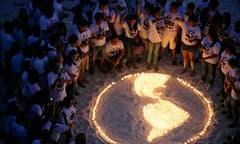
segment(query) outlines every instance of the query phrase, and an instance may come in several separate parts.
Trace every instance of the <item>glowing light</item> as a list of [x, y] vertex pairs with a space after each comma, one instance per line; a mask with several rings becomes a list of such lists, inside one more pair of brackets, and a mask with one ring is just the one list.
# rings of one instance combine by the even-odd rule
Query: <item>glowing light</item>
[[[175, 128], [183, 124], [190, 117], [189, 113], [178, 107], [172, 103], [168, 101], [161, 99], [162, 94], [161, 89], [162, 91], [166, 87], [165, 83], [167, 82], [170, 77], [169, 75], [150, 73], [147, 74], [142, 72], [143, 73], [132, 74], [126, 75], [119, 80], [123, 81], [133, 77], [136, 77], [134, 88], [138, 96], [143, 97], [149, 97], [154, 99], [156, 103], [148, 104], [143, 107], [143, 116], [147, 122], [151, 124], [154, 127], [146, 139], [150, 142], [156, 138], [165, 135], [170, 131]], [[204, 97], [203, 93], [198, 90], [193, 86], [186, 81], [179, 78], [176, 78], [178, 82], [187, 88], [192, 90], [201, 100], [205, 105], [207, 109], [208, 117], [205, 125], [202, 130], [186, 140], [182, 143], [187, 144], [192, 143], [197, 140], [204, 136], [212, 122], [214, 114], [211, 101], [205, 97]], [[91, 116], [92, 123], [96, 129], [97, 133], [108, 143], [115, 144], [120, 143], [112, 139], [105, 133], [103, 128], [100, 126], [96, 120], [96, 114], [100, 101], [105, 93], [114, 86], [118, 82], [112, 82], [107, 86], [103, 89], [97, 97], [91, 110], [90, 116]], [[169, 113], [173, 113], [174, 117], [170, 117]]]
[[214, 114], [212, 106], [212, 104], [211, 100], [207, 99], [203, 94], [203, 93], [198, 90], [191, 85], [189, 84], [185, 81], [179, 78], [176, 79], [186, 87], [190, 87], [193, 91], [194, 93], [198, 95], [205, 104], [207, 106], [208, 114], [208, 118], [207, 122], [202, 130], [203, 131], [201, 131], [190, 138], [185, 142], [187, 144], [192, 143], [192, 142], [197, 140], [206, 133], [208, 128], [212, 122]]
[[155, 138], [160, 137], [166, 134], [171, 130], [177, 127], [182, 125], [190, 117], [188, 112], [185, 111], [174, 104], [168, 101], [161, 99], [163, 89], [161, 88], [165, 89], [166, 87], [165, 83], [169, 80], [169, 76], [168, 75], [158, 74], [146, 74], [139, 76], [135, 81], [135, 90], [139, 97], [150, 97], [156, 99], [155, 103], [151, 104], [149, 104], [143, 107], [143, 115], [145, 119], [153, 128], [147, 138], [148, 142], [152, 142]]

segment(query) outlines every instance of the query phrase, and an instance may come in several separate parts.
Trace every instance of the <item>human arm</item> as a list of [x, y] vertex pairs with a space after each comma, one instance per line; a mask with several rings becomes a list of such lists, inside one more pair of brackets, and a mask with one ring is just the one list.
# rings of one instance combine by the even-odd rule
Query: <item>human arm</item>
[[120, 49], [119, 53], [120, 51], [120, 53], [117, 59], [114, 63], [115, 66], [118, 65], [125, 54], [125, 53], [124, 49]]

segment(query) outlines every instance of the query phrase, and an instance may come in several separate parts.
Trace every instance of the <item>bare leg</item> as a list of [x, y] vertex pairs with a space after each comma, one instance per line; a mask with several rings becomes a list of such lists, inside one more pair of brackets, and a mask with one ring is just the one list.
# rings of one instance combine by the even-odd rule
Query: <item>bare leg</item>
[[162, 58], [166, 49], [166, 46], [165, 48], [161, 48], [159, 58], [159, 60]]
[[188, 52], [184, 50], [182, 51], [183, 59], [183, 73], [187, 71], [189, 60], [188, 62], [189, 57]]
[[195, 54], [194, 52], [187, 52], [189, 53], [189, 57], [190, 61], [191, 71], [190, 75], [193, 76], [194, 75], [195, 67], [195, 58], [194, 60], [195, 56], [194, 58]]
[[172, 65], [176, 65], [176, 49], [172, 49], [171, 51], [172, 57]]

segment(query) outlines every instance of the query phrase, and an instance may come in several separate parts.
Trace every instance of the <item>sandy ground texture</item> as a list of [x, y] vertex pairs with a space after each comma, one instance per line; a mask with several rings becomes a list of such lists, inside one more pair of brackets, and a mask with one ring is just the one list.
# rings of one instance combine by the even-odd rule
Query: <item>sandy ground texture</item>
[[[87, 139], [89, 144], [103, 144], [105, 143], [100, 135], [96, 131], [96, 129], [91, 120], [91, 112], [95, 103], [97, 97], [104, 88], [113, 82], [116, 82], [126, 75], [131, 74], [142, 72], [154, 72], [153, 70], [147, 71], [145, 63], [138, 64], [140, 68], [136, 70], [132, 69], [125, 69], [125, 71], [121, 73], [117, 72], [109, 74], [104, 74], [96, 69], [93, 76], [86, 74], [86, 76], [90, 82], [86, 88], [79, 89], [80, 95], [75, 97], [77, 105], [76, 104], [77, 112], [76, 133], [83, 132], [87, 134]], [[227, 126], [231, 121], [226, 119], [220, 112], [224, 109], [220, 105], [219, 99], [215, 95], [220, 89], [220, 84], [219, 75], [217, 74], [215, 82], [211, 91], [206, 91], [205, 86], [199, 84], [201, 67], [199, 62], [196, 65], [196, 74], [194, 77], [190, 77], [188, 73], [181, 75], [179, 73], [182, 69], [182, 65], [172, 66], [170, 62], [170, 55], [166, 54], [164, 58], [159, 63], [159, 74], [168, 74], [174, 78], [179, 77], [183, 79], [204, 93], [204, 96], [211, 100], [214, 113], [214, 117], [210, 126], [207, 130], [206, 136], [202, 137], [195, 143], [200, 144], [219, 144], [223, 143], [228, 135], [236, 134], [240, 130], [236, 128], [234, 129], [227, 128]], [[10, 20], [16, 16], [18, 9], [22, 6], [26, 6], [27, 0], [14, 0], [7, 1], [5, 0], [0, 0], [0, 24], [7, 20]], [[240, 4], [237, 0], [219, 0], [220, 4], [219, 10], [222, 12], [227, 11], [231, 12], [232, 16], [232, 22], [233, 24], [236, 20], [240, 20], [239, 10]], [[179, 91], [180, 87], [175, 87], [174, 83], [170, 83], [167, 87], [173, 88]], [[70, 8], [72, 5], [72, 1], [65, 0], [66, 7]], [[70, 25], [71, 23], [71, 16], [65, 21]], [[5, 88], [4, 87], [1, 82], [1, 88]], [[188, 2], [193, 0], [185, 0]], [[5, 105], [1, 104], [2, 108]], [[106, 102], [110, 102], [107, 99]], [[111, 106], [114, 104], [108, 104]], [[115, 128], [117, 126], [112, 126]], [[11, 11], [11, 13], [8, 12]]]

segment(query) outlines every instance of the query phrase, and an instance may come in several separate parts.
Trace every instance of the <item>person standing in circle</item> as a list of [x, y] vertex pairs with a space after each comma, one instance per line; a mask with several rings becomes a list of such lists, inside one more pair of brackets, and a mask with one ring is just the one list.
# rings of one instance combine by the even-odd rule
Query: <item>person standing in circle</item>
[[217, 33], [213, 30], [215, 29], [210, 29], [210, 30], [207, 35], [207, 36], [204, 37], [201, 43], [201, 46], [199, 50], [202, 55], [202, 65], [201, 78], [201, 82], [206, 82], [207, 74], [209, 70], [209, 80], [207, 84], [207, 90], [210, 90], [214, 82], [216, 73], [216, 69], [219, 59], [220, 52], [221, 46], [219, 42], [218, 43]]
[[196, 23], [198, 21], [198, 17], [196, 15], [192, 15], [191, 17], [190, 15], [188, 22], [184, 22], [180, 20], [176, 20], [176, 23], [181, 27], [182, 31], [181, 42], [182, 40], [182, 47], [183, 65], [183, 71], [180, 73], [185, 73], [187, 70], [189, 62], [190, 61], [191, 70], [190, 75], [191, 76], [195, 75], [194, 74], [195, 68], [195, 60], [194, 58], [197, 45], [201, 38], [201, 31], [200, 27], [197, 26]]

